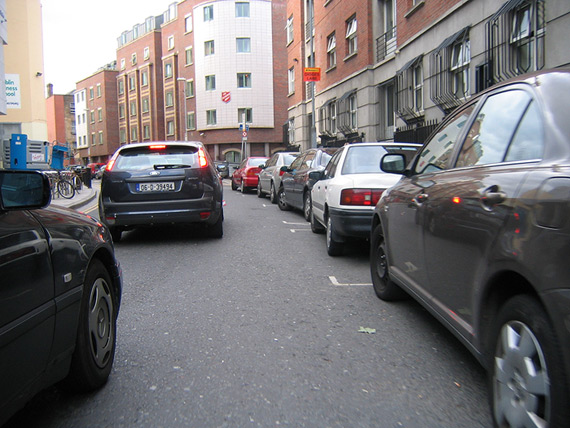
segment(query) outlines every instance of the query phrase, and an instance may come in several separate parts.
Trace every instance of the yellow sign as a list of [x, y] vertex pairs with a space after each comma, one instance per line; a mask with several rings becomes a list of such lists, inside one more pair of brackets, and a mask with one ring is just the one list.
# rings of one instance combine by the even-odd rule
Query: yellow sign
[[308, 82], [312, 81], [316, 82], [321, 80], [321, 69], [319, 68], [304, 68], [303, 73], [303, 80], [304, 82]]

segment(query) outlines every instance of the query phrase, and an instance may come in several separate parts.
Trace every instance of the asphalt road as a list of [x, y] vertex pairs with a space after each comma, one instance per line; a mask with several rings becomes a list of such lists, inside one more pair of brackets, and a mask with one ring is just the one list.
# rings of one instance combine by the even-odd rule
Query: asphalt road
[[224, 238], [218, 241], [201, 235], [196, 229], [163, 227], [126, 232], [116, 248], [124, 273], [124, 290], [118, 330], [118, 345], [113, 372], [107, 385], [97, 393], [80, 396], [68, 395], [53, 386], [36, 397], [7, 427], [77, 428], [94, 427], [386, 427], [492, 427], [487, 400], [485, 373], [469, 352], [444, 328], [413, 300], [388, 304], [377, 299], [370, 284], [367, 244], [355, 245], [342, 257], [332, 258], [326, 254], [324, 236], [313, 234], [300, 212], [281, 212], [274, 204], [253, 194], [243, 195], [225, 188]]

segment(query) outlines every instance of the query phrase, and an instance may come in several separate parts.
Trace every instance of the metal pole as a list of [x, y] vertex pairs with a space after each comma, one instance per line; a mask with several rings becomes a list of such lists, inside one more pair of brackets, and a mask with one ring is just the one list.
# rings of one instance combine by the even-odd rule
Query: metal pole
[[187, 80], [188, 79], [179, 77], [177, 80], [183, 82], [184, 86], [183, 87], [183, 93], [184, 113], [184, 141], [188, 141], [188, 136], [187, 131], [188, 133], [187, 122], [187, 113], [186, 92], [186, 84]]
[[[311, 148], [317, 148], [316, 137], [315, 114], [315, 94], [316, 82], [312, 81], [311, 89], [312, 95], [312, 104], [311, 127], [311, 134], [310, 132], [311, 140]], [[313, 10], [311, 11], [310, 26], [311, 41], [310, 45], [311, 55], [311, 60], [312, 64], [308, 65], [311, 67], [315, 67], [314, 44], [314, 4], [312, 4]]]

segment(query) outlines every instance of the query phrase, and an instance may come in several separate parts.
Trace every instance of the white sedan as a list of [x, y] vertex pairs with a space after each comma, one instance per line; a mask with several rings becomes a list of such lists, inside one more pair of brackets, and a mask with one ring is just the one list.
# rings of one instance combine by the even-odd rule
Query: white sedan
[[324, 171], [311, 173], [311, 178], [317, 180], [311, 192], [311, 230], [317, 234], [326, 230], [326, 245], [328, 254], [332, 256], [340, 255], [343, 250], [343, 245], [347, 239], [355, 238], [366, 239], [370, 237], [371, 220], [375, 206], [384, 190], [400, 181], [401, 175], [384, 173], [380, 168], [380, 162], [383, 156], [390, 153], [403, 153], [409, 163], [422, 144], [410, 143], [376, 143], [358, 143], [348, 144], [344, 146], [334, 154]]

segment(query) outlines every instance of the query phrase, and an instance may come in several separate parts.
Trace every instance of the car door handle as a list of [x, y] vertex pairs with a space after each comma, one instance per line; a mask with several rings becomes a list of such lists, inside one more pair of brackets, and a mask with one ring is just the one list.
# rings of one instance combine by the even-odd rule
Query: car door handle
[[419, 207], [420, 206], [425, 202], [428, 200], [429, 196], [428, 194], [417, 194], [412, 200], [413, 204]]
[[500, 191], [498, 186], [492, 186], [485, 190], [481, 198], [481, 202], [484, 206], [489, 207], [499, 204], [503, 202], [508, 198], [505, 192]]

